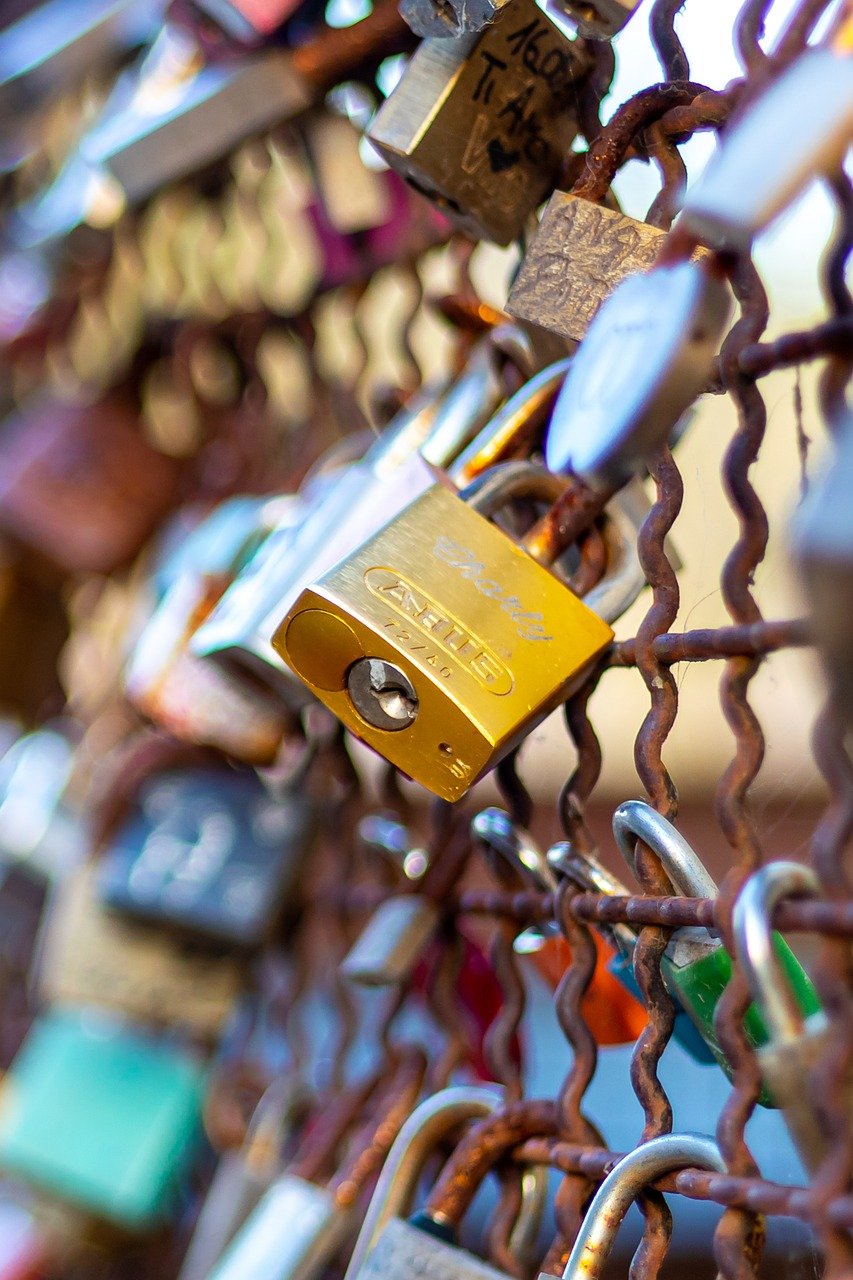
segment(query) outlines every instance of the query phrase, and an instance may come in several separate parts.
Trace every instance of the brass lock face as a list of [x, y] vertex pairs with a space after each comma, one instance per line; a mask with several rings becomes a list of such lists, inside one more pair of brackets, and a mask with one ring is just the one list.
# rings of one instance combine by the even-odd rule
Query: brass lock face
[[[355, 734], [413, 779], [450, 802], [459, 799], [472, 784], [564, 699], [571, 686], [612, 639], [613, 630], [553, 575], [456, 495], [437, 484], [392, 522], [302, 593], [273, 636], [273, 646], [320, 700]], [[372, 675], [375, 715], [368, 700]], [[385, 716], [395, 727], [378, 727]]]
[[508, 244], [520, 235], [529, 216], [549, 193], [577, 130], [570, 86], [591, 67], [589, 52], [562, 35], [545, 17], [533, 0], [515, 0], [478, 35], [424, 41], [412, 58], [402, 79], [378, 112], [367, 135], [384, 160], [474, 238]]

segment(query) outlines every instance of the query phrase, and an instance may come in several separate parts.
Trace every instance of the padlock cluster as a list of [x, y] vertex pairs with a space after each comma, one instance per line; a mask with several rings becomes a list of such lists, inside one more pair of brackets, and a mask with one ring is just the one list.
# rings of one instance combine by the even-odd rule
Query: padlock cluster
[[[853, 829], [853, 420], [847, 398], [853, 359], [853, 300], [844, 274], [853, 243], [853, 192], [843, 167], [853, 135], [853, 8], [848, 0], [750, 0], [722, 17], [742, 70], [710, 86], [693, 78], [675, 18], [701, 0], [273, 0], [16, 0], [0, 18], [0, 203], [0, 991], [0, 1280], [452, 1280], [580, 1280], [616, 1268], [652, 1280], [663, 1266], [749, 1280], [762, 1264], [794, 1277], [819, 1254], [828, 1280], [853, 1271], [853, 900], [847, 864]], [[763, 833], [751, 799], [766, 745], [750, 688], [768, 655], [808, 646], [820, 660], [813, 754], [829, 798], [808, 839]], [[804, 616], [767, 621], [755, 580], [771, 535], [752, 467], [778, 447], [760, 379], [795, 366], [802, 490], [785, 536]], [[811, 329], [765, 339], [771, 307], [752, 255], [804, 193], [822, 187], [834, 214], [821, 267], [822, 313]], [[734, 739], [730, 763], [689, 839], [665, 758], [686, 663], [720, 664], [720, 707]], [[705, 493], [722, 484], [734, 514], [732, 550], [718, 573], [725, 626], [677, 630], [680, 568], [704, 550], [672, 533], [687, 483]], [[719, 474], [679, 468], [702, 402], [731, 401], [738, 419]], [[602, 764], [633, 730], [638, 795], [592, 815]], [[597, 721], [595, 690], [622, 677], [645, 687], [648, 710], [638, 726]], [[798, 373], [813, 362], [830, 457], [812, 466]], [[550, 762], [558, 788], [530, 775], [527, 747], [556, 712], [566, 728]], [[645, 219], [622, 211], [623, 174], [645, 163], [662, 177]], [[621, 103], [613, 81], [646, 41], [663, 71]], [[644, 1224], [621, 1229], [636, 1202]]]

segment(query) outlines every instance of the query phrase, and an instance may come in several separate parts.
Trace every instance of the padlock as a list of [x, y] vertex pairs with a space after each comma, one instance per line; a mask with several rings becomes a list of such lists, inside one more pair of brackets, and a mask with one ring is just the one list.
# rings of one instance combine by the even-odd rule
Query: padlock
[[834, 708], [848, 726], [853, 725], [853, 685], [850, 668], [850, 653], [853, 640], [853, 510], [849, 501], [853, 479], [853, 415], [848, 415], [839, 426], [835, 438], [835, 453], [825, 471], [812, 482], [793, 522], [793, 548], [799, 571], [800, 581], [810, 603], [810, 622], [831, 689]]
[[284, 914], [294, 915], [293, 897], [316, 831], [314, 805], [300, 782], [274, 797], [251, 770], [200, 767], [157, 774], [142, 786], [137, 801], [98, 866], [98, 887], [103, 901], [114, 911], [180, 931], [185, 936], [243, 951], [256, 949], [269, 939]]
[[[546, 854], [549, 865], [583, 891], [612, 896], [630, 896], [630, 890], [614, 876], [592, 855], [579, 853], [569, 841], [561, 841], [551, 847]], [[633, 958], [638, 932], [627, 924], [619, 922], [596, 923], [596, 931], [609, 945], [613, 953], [607, 961], [607, 969], [628, 993], [642, 1005], [643, 995], [634, 973]], [[672, 992], [676, 1007], [673, 1037], [694, 1060], [705, 1065], [715, 1064], [717, 1059], [685, 1010], [678, 1001], [677, 993]], [[587, 1021], [591, 1023], [591, 1016], [587, 1013]]]
[[[820, 1008], [804, 1014], [803, 1001], [789, 979], [778, 934], [771, 932], [770, 922], [775, 905], [785, 898], [793, 895], [821, 896], [820, 880], [811, 869], [797, 863], [780, 861], [768, 864], [750, 876], [736, 899], [733, 916], [736, 954], [769, 1035], [756, 1050], [764, 1081], [775, 1105], [780, 1108], [787, 1127], [809, 1174], [817, 1172], [830, 1146], [810, 1100], [815, 1096], [809, 1073], [829, 1053], [834, 1035], [830, 1021]], [[843, 1091], [848, 1117], [853, 1111], [853, 1073], [848, 1069]]]
[[0, 1168], [47, 1194], [108, 1222], [135, 1232], [153, 1229], [173, 1217], [201, 1143], [202, 1065], [184, 1050], [150, 1041], [99, 1011], [54, 1010], [38, 1018], [2, 1087], [0, 1098]]
[[8, 226], [11, 242], [21, 250], [31, 250], [60, 240], [83, 223], [102, 228], [113, 225], [128, 206], [137, 206], [169, 184], [192, 175], [227, 154], [250, 137], [301, 112], [311, 103], [311, 90], [285, 50], [270, 50], [220, 63], [204, 63], [195, 41], [172, 25], [167, 25], [141, 63], [121, 76], [97, 120], [84, 136], [51, 185], [17, 209]]
[[[606, 597], [609, 617], [615, 597], [635, 599], [644, 579], [637, 569], [631, 520], [615, 507], [607, 524], [612, 570], [584, 601], [487, 518], [489, 514], [516, 496], [553, 501], [564, 489], [564, 482], [531, 463], [508, 463], [493, 469], [470, 502], [437, 484], [351, 556], [306, 588], [273, 637], [274, 646], [314, 693], [354, 733], [402, 771], [446, 800], [456, 800], [565, 698], [612, 639], [613, 631], [594, 609]], [[617, 581], [632, 588], [623, 595], [614, 589]]]
[[611, 39], [621, 31], [639, 7], [640, 0], [547, 0], [543, 10], [556, 21], [567, 20], [576, 27], [580, 34], [594, 40]]
[[[661, 972], [674, 997], [687, 1012], [728, 1077], [732, 1077], [732, 1068], [718, 1039], [714, 1025], [715, 1008], [731, 977], [732, 962], [721, 941], [701, 926], [684, 926], [674, 930], [661, 963]], [[620, 851], [628, 864], [633, 867], [636, 839], [646, 842], [659, 859], [676, 892], [691, 897], [716, 898], [717, 887], [694, 850], [672, 824], [643, 801], [629, 801], [618, 807], [613, 816], [613, 832]], [[821, 1010], [818, 996], [802, 966], [779, 934], [773, 934], [780, 965], [806, 1017]], [[767, 1044], [770, 1034], [760, 1008], [752, 1004], [743, 1019], [745, 1033], [754, 1047]], [[759, 1100], [765, 1106], [775, 1105], [765, 1088]]]
[[[209, 1275], [209, 1280], [243, 1280], [247, 1276], [263, 1276], [265, 1280], [314, 1280], [325, 1272], [347, 1239], [354, 1234], [358, 1198], [366, 1176], [383, 1161], [419, 1094], [426, 1063], [421, 1055], [404, 1053], [399, 1067], [392, 1074], [377, 1108], [366, 1130], [360, 1134], [344, 1165], [326, 1185], [320, 1185], [297, 1172], [285, 1171], [275, 1179]], [[365, 1144], [370, 1147], [370, 1159], [365, 1161]]]
[[251, 1118], [241, 1149], [222, 1153], [198, 1216], [179, 1276], [179, 1280], [205, 1280], [230, 1242], [257, 1205], [279, 1171], [281, 1155], [294, 1120], [304, 1105], [304, 1091], [295, 1079], [285, 1075], [273, 1081], [265, 1091]]
[[438, 926], [441, 916], [438, 905], [422, 893], [393, 894], [380, 903], [341, 963], [339, 972], [350, 981], [362, 986], [401, 986], [407, 983]]
[[[271, 645], [271, 634], [305, 585], [358, 547], [367, 535], [401, 511], [411, 499], [427, 490], [435, 480], [434, 466], [449, 467], [462, 449], [483, 430], [505, 395], [499, 360], [503, 350], [524, 367], [534, 359], [528, 343], [519, 330], [509, 326], [476, 345], [460, 377], [447, 389], [427, 388], [398, 415], [359, 462], [343, 471], [334, 483], [323, 489], [294, 536], [290, 528], [272, 533], [191, 640], [191, 653], [213, 658], [235, 673], [259, 677], [290, 705], [304, 705], [308, 694]], [[521, 424], [508, 401], [511, 430], [517, 437]], [[465, 473], [476, 472], [476, 459], [465, 455]]]
[[133, 557], [175, 501], [181, 470], [179, 463], [144, 442], [131, 402], [117, 392], [92, 405], [83, 406], [46, 399], [33, 402], [4, 422], [0, 447], [0, 529], [65, 572], [110, 573]]
[[[470, 824], [471, 837], [491, 852], [496, 853], [537, 890], [555, 895], [559, 888], [559, 881], [545, 854], [524, 827], [514, 822], [507, 812], [497, 807], [488, 807], [475, 815]], [[541, 950], [548, 940], [560, 934], [559, 927], [553, 919], [527, 928], [515, 939], [514, 948], [520, 953], [527, 954]]]
[[[497, 1090], [467, 1087], [451, 1087], [422, 1102], [403, 1126], [384, 1164], [347, 1267], [345, 1280], [365, 1280], [369, 1277], [440, 1275], [507, 1280], [503, 1274], [429, 1231], [431, 1224], [420, 1214], [415, 1221], [408, 1221], [427, 1162], [443, 1141], [467, 1121], [487, 1118], [499, 1108], [502, 1096]], [[537, 1235], [547, 1192], [547, 1171], [533, 1167], [522, 1175], [522, 1205], [509, 1244], [515, 1255], [524, 1254]]]
[[368, 131], [369, 139], [386, 162], [418, 190], [430, 198], [471, 237], [508, 244], [522, 233], [531, 214], [550, 192], [577, 130], [570, 88], [591, 69], [591, 55], [582, 42], [570, 40], [549, 23], [533, 0], [512, 0], [481, 33], [425, 41], [413, 55], [402, 78], [378, 112]]
[[95, 882], [97, 870], [93, 865], [81, 868], [57, 888], [43, 928], [36, 978], [37, 992], [45, 1002], [65, 1006], [103, 1006], [144, 1024], [183, 1028], [202, 1039], [214, 1041], [230, 1016], [245, 979], [233, 956], [208, 956], [149, 926], [129, 922], [107, 912], [98, 902]]
[[[664, 1174], [687, 1168], [696, 1168], [725, 1174], [726, 1165], [715, 1142], [711, 1137], [699, 1134], [665, 1134], [643, 1143], [618, 1161], [603, 1181], [589, 1205], [562, 1275], [562, 1280], [598, 1280], [603, 1274], [620, 1226], [631, 1206], [643, 1190]], [[541, 1272], [538, 1280], [554, 1280], [553, 1276]]]
[[138, 636], [123, 676], [128, 699], [145, 715], [182, 740], [215, 747], [228, 756], [255, 765], [271, 765], [289, 728], [287, 716], [247, 683], [230, 679], [225, 671], [188, 653], [189, 639], [268, 531], [264, 513], [275, 504], [263, 499], [236, 498], [224, 503], [196, 528], [176, 554], [182, 567], [172, 572], [174, 579]]
[[754, 237], [790, 205], [812, 178], [840, 166], [853, 138], [853, 62], [850, 33], [853, 22], [848, 11], [834, 40], [820, 47], [809, 48], [768, 87], [756, 101], [749, 103], [741, 117], [730, 125], [708, 165], [688, 191], [678, 225], [681, 232], [717, 249], [747, 252]]

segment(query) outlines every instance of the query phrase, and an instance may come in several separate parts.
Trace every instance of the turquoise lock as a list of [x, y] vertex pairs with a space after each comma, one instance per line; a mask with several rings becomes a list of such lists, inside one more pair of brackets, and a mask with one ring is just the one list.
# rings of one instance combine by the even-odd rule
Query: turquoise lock
[[153, 1042], [97, 1011], [51, 1010], [34, 1024], [0, 1090], [0, 1169], [23, 1180], [39, 1190], [128, 1230], [143, 1231], [155, 1227], [171, 1216], [202, 1139], [201, 1107], [205, 1074], [200, 1064], [181, 1049]]

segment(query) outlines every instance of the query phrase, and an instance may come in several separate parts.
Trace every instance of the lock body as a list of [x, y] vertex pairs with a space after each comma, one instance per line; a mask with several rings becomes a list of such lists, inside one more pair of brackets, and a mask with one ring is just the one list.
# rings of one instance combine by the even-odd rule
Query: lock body
[[49, 910], [41, 937], [37, 983], [42, 1000], [62, 1006], [105, 1007], [143, 1024], [184, 1028], [205, 1040], [214, 1039], [225, 1025], [244, 982], [241, 970], [233, 956], [211, 956], [189, 949], [167, 933], [126, 921], [105, 910], [98, 901], [95, 879], [97, 868], [89, 866], [78, 869], [62, 886]]
[[367, 922], [361, 934], [341, 964], [341, 973], [355, 984], [370, 986], [386, 986], [407, 982], [435, 932], [439, 919], [439, 910], [429, 899], [420, 894], [393, 895], [378, 906]]
[[[810, 1174], [816, 1172], [827, 1153], [827, 1143], [806, 1095], [806, 1076], [828, 1054], [832, 1032], [824, 1012], [818, 1012], [805, 1019], [801, 1035], [795, 1040], [780, 1041], [774, 1040], [759, 1047], [757, 1054], [765, 1084], [775, 1104], [782, 1112], [787, 1127], [805, 1167]], [[848, 1071], [844, 1092], [848, 1114], [853, 1114], [853, 1072]]]
[[[718, 1040], [714, 1026], [714, 1015], [717, 1004], [731, 978], [732, 968], [731, 959], [723, 946], [709, 937], [705, 931], [686, 928], [675, 931], [665, 954], [662, 970], [665, 980], [730, 1079], [731, 1067]], [[820, 1011], [819, 998], [802, 966], [779, 933], [774, 933], [773, 940], [779, 962], [805, 1016], [816, 1014]], [[757, 1006], [752, 1003], [744, 1017], [744, 1028], [751, 1043], [757, 1047], [767, 1044], [769, 1037], [767, 1026]], [[763, 1090], [759, 1101], [765, 1106], [780, 1106], [770, 1089]]]
[[551, 189], [578, 127], [571, 104], [571, 85], [590, 69], [590, 54], [555, 30], [532, 0], [513, 0], [481, 34], [425, 41], [411, 59], [403, 77], [375, 117], [367, 135], [387, 163], [473, 237], [508, 244], [521, 233], [530, 215]]
[[287, 908], [310, 849], [314, 831], [314, 810], [307, 796], [295, 788], [274, 800], [252, 772], [221, 769], [195, 769], [159, 774], [142, 788], [138, 803], [98, 868], [98, 887], [104, 902], [113, 910], [153, 924], [165, 925], [190, 938], [247, 951], [263, 944]]
[[193, 1059], [171, 1047], [150, 1042], [101, 1015], [55, 1010], [38, 1020], [14, 1063], [0, 1102], [0, 1168], [40, 1190], [129, 1230], [148, 1230], [169, 1219], [176, 1207], [178, 1194], [195, 1158], [201, 1137], [200, 1114], [204, 1073]]
[[[303, 592], [273, 637], [274, 646], [315, 695], [354, 733], [404, 772], [447, 800], [456, 800], [557, 705], [612, 638], [612, 630], [552, 574], [453, 493], [436, 484], [382, 531]], [[362, 672], [364, 660], [384, 663], [403, 678], [416, 713], [403, 728], [384, 729], [364, 717], [371, 713], [366, 700], [353, 701], [353, 674]]]
[[296, 1176], [284, 1175], [273, 1183], [242, 1227], [210, 1275], [208, 1280], [244, 1280], [248, 1277], [262, 1277], [266, 1280], [312, 1280], [322, 1274], [353, 1228], [353, 1215], [338, 1205], [332, 1192]]
[[507, 1280], [505, 1274], [469, 1253], [399, 1218], [391, 1218], [386, 1224], [358, 1274], [357, 1280], [387, 1280], [391, 1276], [398, 1280]]

